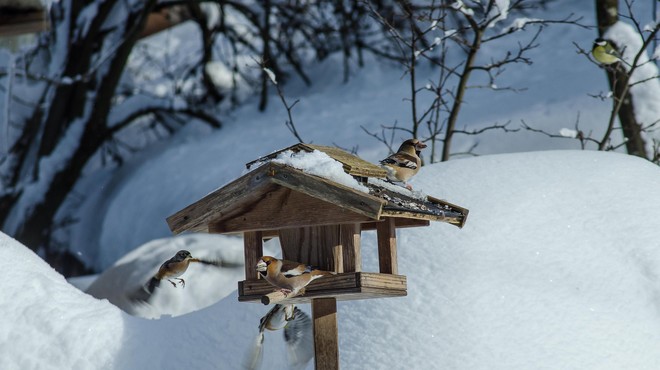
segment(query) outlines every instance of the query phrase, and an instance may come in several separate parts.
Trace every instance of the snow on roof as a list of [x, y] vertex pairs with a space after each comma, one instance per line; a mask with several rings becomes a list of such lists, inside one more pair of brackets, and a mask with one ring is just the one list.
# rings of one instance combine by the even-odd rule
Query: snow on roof
[[345, 172], [341, 163], [335, 160], [322, 151], [316, 150], [309, 152], [287, 150], [278, 154], [272, 161], [273, 162], [290, 166], [298, 169], [306, 173], [328, 179], [340, 184], [362, 192], [369, 193], [369, 189], [360, 183], [353, 177]]

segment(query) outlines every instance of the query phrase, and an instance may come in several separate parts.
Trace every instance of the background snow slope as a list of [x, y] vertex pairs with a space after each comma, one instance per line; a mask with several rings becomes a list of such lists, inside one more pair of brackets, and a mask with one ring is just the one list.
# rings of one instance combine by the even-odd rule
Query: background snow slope
[[[224, 124], [220, 131], [199, 133], [191, 126], [171, 140], [157, 145], [134, 158], [107, 181], [102, 178], [89, 178], [77, 192], [89, 195], [79, 214], [79, 223], [73, 226], [71, 250], [96, 271], [103, 271], [131, 250], [154, 239], [171, 236], [165, 218], [245, 172], [244, 164], [261, 156], [296, 143], [295, 137], [284, 128], [288, 114], [272, 90], [270, 104], [264, 112], [258, 112], [256, 98], [222, 119]], [[534, 64], [510, 66], [498, 79], [497, 85], [526, 89], [518, 93], [477, 88], [468, 90], [457, 128], [469, 130], [510, 122], [509, 129], [521, 128], [521, 120], [534, 127], [557, 135], [564, 128], [574, 129], [577, 121], [581, 130], [599, 139], [603, 133], [611, 108], [610, 102], [590, 97], [609, 90], [603, 70], [578, 53], [574, 42], [588, 51], [596, 35], [596, 30], [557, 24], [545, 28], [538, 40], [539, 47], [529, 51]], [[309, 66], [308, 74], [314, 78], [311, 87], [294, 78], [282, 88], [288, 102], [298, 101], [292, 112], [297, 130], [306, 142], [355, 149], [360, 157], [375, 162], [388, 155], [387, 148], [362, 130], [361, 125], [372, 132], [381, 132], [381, 125], [407, 127], [410, 121], [409, 80], [404, 68], [399, 64], [383, 62], [367, 54], [363, 69], [351, 64], [352, 77], [348, 83], [342, 83], [342, 56], [336, 55], [315, 66]], [[523, 131], [512, 133], [490, 131], [478, 136], [455, 135], [452, 151], [467, 152], [476, 144], [476, 154], [486, 154], [556, 149], [580, 149], [579, 141], [571, 139], [552, 139], [540, 134]], [[593, 3], [558, 0], [538, 16], [547, 19], [562, 19], [572, 13], [584, 24], [596, 24]], [[480, 58], [484, 62], [496, 59], [507, 50], [516, 48], [516, 41], [526, 42], [535, 30], [533, 25], [530, 30], [484, 45]], [[437, 78], [437, 72], [421, 62], [417, 70], [419, 87]], [[188, 38], [190, 29], [181, 27], [168, 32], [161, 39], [180, 41]], [[651, 20], [651, 13], [647, 3], [635, 3], [642, 25]], [[429, 95], [419, 94], [419, 110], [429, 104]], [[396, 133], [394, 146], [407, 138], [405, 133]], [[620, 130], [615, 130], [612, 142], [619, 143]], [[516, 19], [511, 16], [501, 24], [515, 23]], [[145, 42], [164, 43], [158, 39], [149, 39]], [[470, 85], [479, 85], [478, 76]], [[424, 155], [428, 164], [429, 150]]]
[[[408, 276], [408, 297], [339, 303], [339, 334], [342, 369], [655, 369], [660, 361], [660, 253], [660, 230], [657, 226], [657, 210], [660, 203], [660, 170], [642, 159], [612, 153], [567, 151], [497, 155], [458, 160], [425, 167], [416, 180], [415, 188], [469, 208], [470, 216], [464, 230], [440, 222], [424, 228], [405, 229], [398, 231], [399, 271]], [[6, 273], [0, 283], [1, 369], [157, 369], [239, 369], [243, 356], [257, 331], [258, 318], [268, 310], [264, 305], [238, 303], [234, 293], [208, 308], [177, 317], [148, 320], [131, 317], [105, 301], [98, 301], [73, 288], [34, 254], [5, 235], [0, 235], [0, 270]], [[265, 354], [272, 359], [272, 368], [284, 368], [285, 360], [281, 333], [267, 333]], [[369, 231], [363, 237], [364, 271], [377, 271], [375, 234]], [[189, 278], [185, 289], [217, 289], [219, 283]]]
[[[224, 128], [215, 132], [194, 133], [190, 127], [167, 143], [160, 144], [133, 159], [109, 181], [93, 177], [77, 191], [89, 195], [79, 215], [81, 222], [73, 228], [71, 249], [97, 271], [103, 271], [132, 249], [151, 240], [172, 235], [164, 221], [166, 217], [239, 176], [245, 169], [244, 164], [260, 156], [296, 143], [296, 139], [285, 129], [286, 111], [272, 90], [270, 103], [266, 112], [258, 112], [256, 98], [227, 117], [222, 117]], [[495, 92], [472, 88], [467, 95], [458, 126], [473, 128], [511, 121], [511, 127], [519, 127], [521, 117], [529, 124], [555, 132], [564, 127], [573, 127], [577, 111], [581, 113], [581, 128], [599, 135], [610, 104], [586, 96], [606, 89], [606, 78], [603, 71], [575, 52], [573, 41], [589, 48], [596, 31], [566, 26], [547, 27], [538, 42], [554, 50], [552, 61], [545, 57], [542, 48], [531, 50], [535, 65], [523, 65], [503, 75], [498, 85], [528, 88], [524, 93]], [[409, 82], [403, 66], [366, 56], [364, 68], [351, 65], [352, 77], [348, 83], [341, 82], [343, 73], [341, 56], [337, 55], [309, 68], [308, 74], [313, 77], [312, 87], [294, 79], [282, 88], [289, 103], [299, 100], [292, 112], [295, 125], [306, 142], [327, 145], [337, 144], [346, 149], [357, 148], [361, 157], [374, 162], [388, 155], [386, 147], [362, 131], [361, 126], [378, 133], [381, 125], [408, 126], [410, 121]], [[461, 153], [479, 141], [478, 154], [560, 148], [579, 148], [577, 141], [548, 139], [542, 135], [521, 132], [514, 134], [490, 133], [478, 136], [456, 136], [454, 150]], [[592, 5], [577, 7], [574, 2], [560, 1], [546, 17], [562, 17], [572, 12], [594, 22]], [[509, 44], [494, 43], [484, 48], [483, 60], [498, 56]], [[417, 72], [422, 87], [438, 73], [421, 63]], [[170, 42], [190, 38], [186, 28], [176, 28], [162, 37]], [[420, 94], [420, 108], [429, 102], [429, 95]], [[395, 144], [407, 138], [402, 132], [396, 135]], [[149, 38], [146, 42], [165, 42]]]

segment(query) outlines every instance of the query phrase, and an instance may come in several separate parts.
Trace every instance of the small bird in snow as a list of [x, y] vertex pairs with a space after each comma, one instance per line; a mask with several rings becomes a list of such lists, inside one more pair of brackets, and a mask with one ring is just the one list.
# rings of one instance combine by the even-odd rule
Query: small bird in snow
[[595, 60], [601, 64], [606, 65], [610, 65], [618, 62], [622, 62], [628, 65], [630, 65], [622, 59], [622, 56], [615, 46], [611, 41], [602, 38], [598, 38], [594, 40], [594, 41], [591, 53]]
[[246, 369], [253, 370], [258, 369], [263, 361], [263, 355], [264, 331], [267, 329], [272, 331], [284, 329], [284, 337], [287, 348], [289, 364], [291, 368], [299, 368], [303, 367], [310, 361], [314, 354], [312, 325], [309, 316], [297, 308], [293, 305], [283, 305], [277, 304], [264, 316], [260, 319], [259, 332], [244, 364]]
[[421, 159], [419, 156], [422, 149], [426, 148], [427, 145], [417, 139], [408, 139], [402, 143], [397, 152], [380, 161], [381, 166], [388, 171], [387, 177], [390, 182], [403, 182], [406, 188], [411, 189], [413, 188], [406, 182], [415, 175], [416, 175], [421, 167]]
[[329, 275], [334, 275], [334, 272], [320, 270], [308, 265], [296, 262], [284, 260], [280, 260], [270, 256], [263, 256], [258, 262], [256, 266], [257, 271], [272, 285], [278, 288], [286, 297], [291, 293], [293, 297], [299, 294], [304, 294], [305, 287], [314, 280]]

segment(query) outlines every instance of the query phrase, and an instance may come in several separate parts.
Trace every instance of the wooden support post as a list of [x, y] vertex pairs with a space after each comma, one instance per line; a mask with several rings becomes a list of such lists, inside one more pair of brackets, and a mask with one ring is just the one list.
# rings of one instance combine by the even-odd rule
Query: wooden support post
[[361, 226], [357, 222], [356, 224], [344, 224], [340, 225], [340, 239], [342, 251], [342, 271], [336, 271], [339, 272], [361, 272]]
[[320, 298], [312, 300], [313, 331], [314, 335], [315, 365], [315, 370], [339, 370], [338, 332], [337, 319], [337, 307], [335, 298]]
[[256, 270], [256, 263], [263, 255], [263, 239], [261, 231], [252, 231], [248, 232], [244, 232], [244, 250], [245, 272], [246, 280], [257, 279], [259, 275]]
[[398, 274], [397, 259], [396, 236], [395, 222], [394, 218], [385, 218], [384, 221], [377, 223], [377, 234], [380, 272], [390, 274]]

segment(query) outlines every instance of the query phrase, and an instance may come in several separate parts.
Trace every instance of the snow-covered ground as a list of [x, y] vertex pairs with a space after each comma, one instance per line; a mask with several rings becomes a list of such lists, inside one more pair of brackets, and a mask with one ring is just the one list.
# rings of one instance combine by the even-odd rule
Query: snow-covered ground
[[[495, 133], [457, 138], [453, 150], [461, 153], [478, 142], [477, 153], [490, 155], [425, 166], [412, 183], [415, 189], [471, 209], [465, 229], [437, 223], [425, 228], [399, 230], [399, 271], [408, 277], [408, 297], [339, 303], [339, 333], [342, 369], [655, 369], [660, 362], [660, 232], [657, 226], [660, 174], [656, 165], [620, 154], [576, 151], [530, 151], [580, 148], [577, 140], [554, 140], [530, 132]], [[242, 261], [241, 240], [224, 236], [190, 235], [172, 238], [164, 218], [246, 172], [244, 163], [296, 142], [284, 126], [286, 112], [273, 95], [269, 108], [260, 114], [251, 103], [224, 119], [224, 129], [209, 133], [192, 127], [136, 156], [113, 176], [107, 172], [88, 177], [78, 190], [87, 196], [72, 233], [71, 249], [103, 275], [75, 282], [102, 300], [98, 300], [73, 287], [32, 252], [0, 233], [0, 313], [0, 369], [238, 369], [255, 336], [259, 319], [269, 308], [256, 304], [238, 304], [235, 283], [242, 278], [242, 267], [219, 269], [193, 265], [187, 273], [185, 290], [164, 283], [149, 306], [134, 306], [123, 295], [145, 283], [163, 261], [180, 249], [188, 249], [197, 257]], [[553, 25], [543, 33], [531, 55], [535, 63], [503, 74], [500, 84], [529, 88], [524, 93], [469, 91], [459, 125], [474, 128], [511, 121], [515, 128], [522, 118], [530, 125], [555, 133], [574, 126], [578, 112], [580, 129], [599, 137], [609, 113], [609, 104], [586, 95], [607, 91], [604, 72], [577, 53], [573, 41], [588, 50], [596, 31]], [[292, 112], [297, 129], [307, 142], [358, 149], [359, 156], [373, 162], [388, 155], [386, 148], [361, 130], [360, 125], [377, 132], [381, 125], [406, 124], [410, 118], [409, 89], [401, 67], [371, 60], [347, 84], [341, 83], [341, 63], [331, 58], [310, 70], [315, 83], [309, 88], [295, 81], [283, 87], [289, 101], [300, 100]], [[265, 346], [274, 368], [286, 368], [282, 333], [267, 333]], [[362, 245], [365, 271], [378, 271], [375, 234], [365, 232]], [[558, 1], [553, 13], [584, 15], [586, 23], [594, 23], [592, 3], [576, 8], [574, 1]], [[156, 321], [128, 315], [110, 302], [139, 317], [162, 317]], [[498, 52], [497, 44], [484, 55], [486, 59]], [[275, 240], [266, 249], [274, 254], [278, 247]], [[420, 66], [419, 76], [435, 73]]]
[[[415, 180], [416, 188], [470, 208], [468, 223], [463, 230], [440, 222], [425, 228], [399, 230], [399, 271], [408, 276], [408, 297], [339, 303], [339, 328], [341, 367], [348, 369], [656, 369], [660, 359], [660, 335], [660, 230], [657, 226], [660, 174], [657, 167], [643, 160], [621, 154], [577, 151], [553, 151], [496, 155], [457, 160], [425, 167]], [[94, 299], [73, 287], [32, 252], [3, 234], [0, 238], [0, 270], [5, 272], [0, 284], [1, 369], [218, 369], [238, 369], [257, 331], [258, 320], [268, 309], [260, 304], [237, 303], [235, 292], [207, 308], [183, 315], [152, 320], [131, 317], [106, 301]], [[190, 273], [185, 290], [163, 286], [175, 294], [210, 294], [225, 286], [236, 286], [235, 276], [222, 281], [202, 279]], [[266, 355], [273, 360], [272, 368], [285, 368], [286, 361], [280, 332], [266, 333]], [[377, 271], [375, 234], [363, 233], [364, 270]], [[198, 251], [224, 248], [211, 242], [204, 248], [200, 243]], [[154, 249], [141, 249], [144, 256]]]

